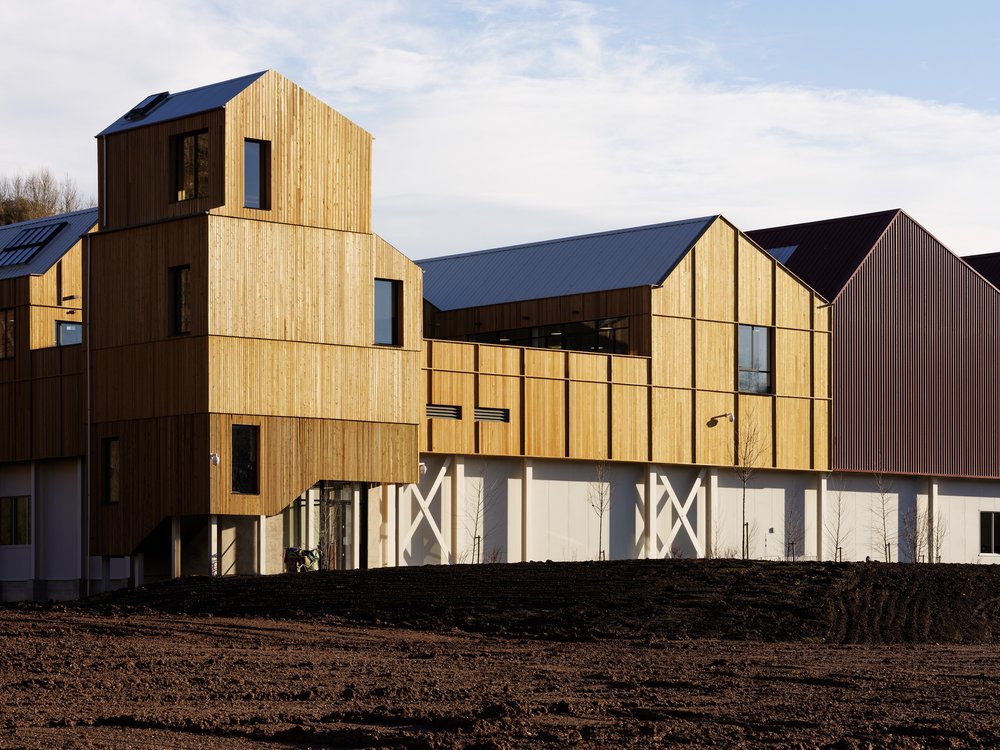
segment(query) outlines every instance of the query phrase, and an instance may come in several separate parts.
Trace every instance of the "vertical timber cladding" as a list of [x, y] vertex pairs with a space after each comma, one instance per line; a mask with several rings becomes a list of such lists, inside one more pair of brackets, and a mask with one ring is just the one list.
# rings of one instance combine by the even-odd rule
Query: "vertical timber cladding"
[[[654, 386], [653, 457], [654, 462], [729, 465], [733, 464], [736, 430], [752, 418], [763, 441], [759, 465], [790, 469], [824, 469], [828, 467], [829, 425], [826, 417], [829, 408], [828, 369], [830, 339], [828, 310], [815, 310], [825, 302], [720, 217], [709, 227], [690, 252], [652, 294], [652, 378]], [[737, 328], [740, 323], [773, 327], [773, 394], [764, 396], [741, 394], [737, 391]], [[719, 416], [729, 413], [738, 417], [733, 425]]]
[[[203, 213], [225, 203], [223, 180], [224, 171], [225, 117], [222, 109], [123, 131], [98, 139], [98, 196], [102, 229], [127, 227], [159, 220]], [[206, 197], [177, 201], [172, 193], [172, 139], [176, 136], [200, 131], [208, 131], [208, 184]]]
[[[92, 428], [92, 468], [90, 472], [91, 554], [116, 556], [132, 554], [141, 541], [166, 517], [180, 515], [205, 515], [211, 512], [208, 503], [209, 470], [217, 470], [210, 462], [208, 414], [187, 414], [153, 418], [97, 423]], [[118, 438], [120, 447], [120, 502], [113, 504], [105, 502], [105, 469], [102, 452], [107, 438]]]
[[[225, 111], [226, 143], [225, 206], [213, 212], [238, 217], [363, 233], [371, 232], [371, 135], [323, 102], [274, 71], [268, 71], [227, 103]], [[243, 160], [244, 138], [269, 142], [270, 206], [268, 210], [244, 208]], [[419, 307], [414, 314], [419, 319]]]
[[911, 218], [900, 212], [837, 298], [835, 308], [835, 431], [838, 437], [833, 464], [836, 469], [939, 476], [1000, 478], [1000, 440], [995, 422], [1000, 400], [1000, 370], [995, 363], [1000, 344], [1000, 293]]
[[[209, 461], [207, 300], [207, 216], [198, 216], [128, 229], [97, 232], [89, 238], [90, 283], [88, 303], [92, 377], [91, 382], [92, 413], [90, 490], [92, 519], [91, 530], [93, 554], [128, 555], [165, 516], [209, 513]], [[190, 334], [173, 336], [168, 269], [182, 265], [190, 266], [192, 292]], [[103, 503], [102, 451], [104, 438], [118, 437], [121, 454], [121, 502], [115, 506]]]
[[[215, 216], [209, 220], [208, 410], [212, 415], [212, 450], [221, 456], [212, 481], [212, 513], [276, 513], [319, 479], [405, 483], [418, 480], [418, 435], [424, 404], [421, 383], [421, 326], [422, 274], [417, 266], [375, 235]], [[239, 495], [231, 492], [231, 424], [259, 425], [260, 495]], [[377, 277], [402, 281], [399, 321], [401, 346], [374, 346], [374, 281]]]

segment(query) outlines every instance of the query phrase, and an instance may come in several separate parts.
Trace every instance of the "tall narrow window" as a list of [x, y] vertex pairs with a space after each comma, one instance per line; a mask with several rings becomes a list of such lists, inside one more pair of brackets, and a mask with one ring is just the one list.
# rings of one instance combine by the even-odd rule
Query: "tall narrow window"
[[177, 136], [172, 140], [173, 162], [173, 193], [176, 201], [183, 201], [207, 196], [208, 186], [208, 131], [194, 133]]
[[244, 139], [244, 204], [245, 208], [263, 209], [270, 209], [269, 195], [270, 171], [269, 167], [270, 155], [270, 143], [266, 141]]
[[169, 269], [171, 330], [172, 335], [180, 335], [190, 333], [191, 315], [191, 298], [190, 265], [173, 267]]
[[739, 370], [739, 391], [766, 394], [773, 392], [772, 371], [772, 329], [765, 326], [739, 325], [739, 354], [738, 358]]
[[119, 504], [121, 499], [121, 456], [120, 439], [116, 437], [103, 438], [102, 445], [102, 496], [105, 504]]
[[397, 346], [401, 344], [400, 325], [400, 318], [399, 313], [402, 282], [397, 280], [375, 279], [375, 343], [379, 345], [390, 345]]
[[0, 310], [0, 359], [5, 359], [14, 357], [15, 351], [15, 333], [14, 308]]
[[27, 496], [17, 496], [15, 497], [0, 497], [0, 545], [26, 545], [31, 544], [31, 498]]
[[82, 343], [82, 324], [74, 321], [56, 321], [56, 342], [57, 346], [63, 346]]
[[258, 494], [259, 490], [258, 473], [258, 447], [259, 427], [250, 425], [234, 425], [232, 427], [232, 492], [244, 494]]

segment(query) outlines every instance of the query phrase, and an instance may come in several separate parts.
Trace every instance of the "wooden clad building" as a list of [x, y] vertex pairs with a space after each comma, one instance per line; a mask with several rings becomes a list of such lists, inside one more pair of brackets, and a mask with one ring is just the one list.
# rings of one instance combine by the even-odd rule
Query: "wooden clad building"
[[187, 574], [272, 573], [285, 569], [295, 548], [316, 548], [324, 568], [524, 560], [737, 555], [770, 558], [1000, 561], [1000, 455], [988, 422], [997, 379], [992, 364], [998, 291], [900, 211], [745, 233], [717, 215], [413, 262], [371, 231], [371, 135], [281, 75], [267, 71], [183, 92], [151, 94], [98, 135], [99, 207], [0, 229], [0, 412], [9, 428], [0, 439], [0, 598], [63, 597], [117, 584]]
[[103, 556], [131, 555], [165, 519], [198, 516], [266, 517], [276, 515], [317, 482], [408, 482], [417, 478], [421, 334], [419, 313], [422, 286], [418, 268], [370, 230], [370, 135], [279, 74], [271, 71], [155, 100], [147, 112], [129, 113], [98, 135], [100, 226], [85, 246], [93, 388], [91, 439], [94, 451], [90, 485], [93, 549]]

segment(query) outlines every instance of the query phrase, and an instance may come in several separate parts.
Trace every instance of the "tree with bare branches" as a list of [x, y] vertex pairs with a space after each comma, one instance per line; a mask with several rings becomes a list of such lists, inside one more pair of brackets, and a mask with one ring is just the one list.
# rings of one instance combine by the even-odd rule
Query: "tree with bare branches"
[[462, 553], [462, 561], [468, 557], [473, 564], [485, 562], [497, 562], [500, 557], [499, 547], [492, 548], [487, 552], [483, 550], [487, 540], [493, 538], [494, 525], [490, 521], [491, 510], [495, 493], [496, 481], [490, 480], [488, 462], [484, 461], [481, 466], [480, 476], [471, 482], [471, 505], [466, 515], [465, 526], [471, 545], [471, 550], [467, 549]]
[[0, 176], [0, 225], [41, 218], [61, 213], [77, 210], [84, 207], [75, 181], [67, 175], [60, 181], [48, 170], [43, 168], [25, 175], [19, 173], [12, 176]]
[[750, 535], [746, 515], [747, 489], [754, 475], [763, 454], [764, 446], [764, 440], [753, 411], [751, 410], [740, 417], [735, 441], [734, 472], [740, 481], [742, 490], [742, 524], [741, 528], [742, 542], [742, 556], [745, 560], [749, 557]]
[[881, 473], [875, 473], [874, 481], [877, 498], [873, 523], [873, 536], [880, 549], [880, 553], [884, 555], [884, 559], [887, 563], [892, 561], [892, 546], [896, 541], [896, 535], [893, 530], [893, 508], [892, 504], [893, 488], [892, 480]]
[[[835, 561], [843, 562], [843, 548], [849, 539], [850, 531], [847, 525], [847, 510], [843, 482], [843, 478], [836, 478], [835, 482], [825, 528], [826, 536]], [[833, 474], [827, 474], [828, 482]]]
[[588, 491], [588, 502], [598, 518], [599, 523], [598, 544], [598, 560], [604, 560], [607, 556], [603, 546], [603, 537], [604, 519], [610, 508], [611, 500], [610, 473], [607, 461], [601, 460], [596, 462], [595, 467], [594, 481], [591, 482]]

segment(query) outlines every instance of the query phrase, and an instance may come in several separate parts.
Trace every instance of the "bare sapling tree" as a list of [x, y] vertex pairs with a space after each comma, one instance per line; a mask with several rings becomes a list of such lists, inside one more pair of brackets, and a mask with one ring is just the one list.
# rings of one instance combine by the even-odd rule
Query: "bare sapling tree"
[[492, 506], [495, 495], [496, 482], [490, 480], [488, 461], [481, 464], [480, 476], [471, 481], [470, 505], [466, 515], [465, 524], [470, 546], [462, 552], [459, 561], [464, 562], [468, 559], [474, 564], [486, 562], [497, 562], [501, 556], [499, 547], [494, 546], [487, 553], [484, 549], [487, 539], [492, 540], [495, 525], [492, 521]]
[[847, 544], [850, 534], [850, 530], [847, 523], [847, 503], [844, 490], [843, 478], [831, 479], [833, 475], [828, 473], [827, 479], [833, 486], [827, 519], [824, 525], [826, 536], [834, 561], [843, 563], [843, 548]]
[[927, 527], [928, 515], [926, 511], [914, 507], [900, 514], [900, 551], [899, 558], [902, 562], [904, 553], [909, 561], [914, 563], [923, 561], [928, 551], [928, 531]]
[[747, 506], [747, 489], [757, 469], [764, 450], [764, 437], [761, 432], [753, 411], [749, 410], [745, 415], [741, 415], [735, 439], [734, 471], [741, 484], [742, 514], [741, 519], [742, 559], [748, 559], [750, 550], [750, 527], [747, 522], [746, 510]]
[[47, 217], [56, 214], [77, 210], [84, 207], [84, 202], [80, 197], [78, 188], [74, 180], [67, 175], [60, 181], [48, 170], [44, 168], [25, 175], [19, 173], [12, 176], [0, 176], [0, 225]]
[[588, 501], [592, 509], [597, 516], [599, 524], [597, 545], [598, 549], [597, 560], [605, 560], [607, 556], [604, 547], [604, 526], [605, 518], [610, 509], [611, 501], [610, 470], [607, 461], [601, 459], [595, 463], [594, 480], [590, 484], [588, 491]]
[[804, 520], [804, 509], [798, 502], [790, 501], [786, 496], [785, 531], [786, 549], [785, 554], [787, 559], [794, 561], [803, 554], [805, 525]]
[[893, 517], [894, 513], [893, 502], [893, 489], [892, 480], [880, 472], [874, 475], [874, 481], [876, 493], [876, 501], [873, 519], [873, 538], [878, 548], [877, 553], [884, 555], [885, 562], [892, 562], [892, 547], [896, 542], [896, 535], [893, 529]]
[[947, 537], [947, 521], [941, 513], [937, 513], [933, 518], [933, 524], [929, 536], [932, 542], [930, 553], [933, 557], [932, 562], [941, 562], [943, 545]]

